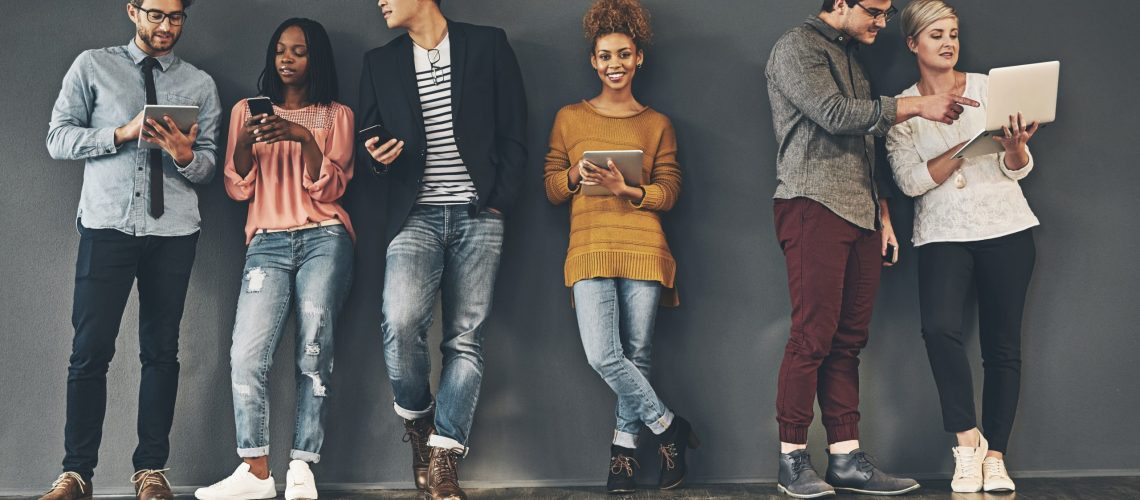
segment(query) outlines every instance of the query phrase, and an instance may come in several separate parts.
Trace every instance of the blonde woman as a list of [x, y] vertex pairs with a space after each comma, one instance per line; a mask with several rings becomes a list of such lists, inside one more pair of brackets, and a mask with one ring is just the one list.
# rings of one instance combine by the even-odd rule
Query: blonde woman
[[[1033, 161], [1026, 143], [1037, 131], [1037, 123], [1026, 123], [1021, 116], [1011, 116], [1002, 136], [996, 138], [1005, 150], [998, 154], [954, 160], [951, 155], [984, 124], [988, 76], [956, 70], [960, 52], [959, 22], [955, 9], [940, 0], [919, 0], [909, 3], [900, 16], [908, 48], [915, 54], [921, 78], [899, 97], [952, 92], [983, 103], [980, 108], [966, 108], [958, 121], [948, 124], [912, 119], [891, 129], [886, 143], [896, 183], [907, 195], [915, 198], [914, 244], [917, 248], [922, 331], [941, 402], [945, 430], [956, 434], [958, 444], [952, 450], [956, 463], [951, 489], [957, 492], [1009, 491], [1015, 488], [1003, 462], [1017, 405], [1020, 380], [1020, 342], [1023, 307], [1034, 265], [1035, 249], [1030, 228], [1039, 224], [1017, 183], [1032, 171]], [[965, 319], [963, 312], [971, 291], [976, 289], [980, 342], [984, 364], [984, 381], [981, 430], [977, 425], [970, 367], [964, 344]]]

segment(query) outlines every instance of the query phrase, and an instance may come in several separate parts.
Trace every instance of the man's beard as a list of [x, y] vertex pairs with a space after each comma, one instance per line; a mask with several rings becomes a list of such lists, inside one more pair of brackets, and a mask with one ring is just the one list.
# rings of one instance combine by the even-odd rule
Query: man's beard
[[168, 45], [169, 46], [161, 47], [157, 45], [162, 42], [156, 42], [153, 38], [154, 32], [145, 32], [142, 27], [138, 27], [137, 34], [140, 40], [150, 49], [155, 52], [165, 52], [171, 50], [178, 41], [179, 36], [171, 34], [171, 39]]

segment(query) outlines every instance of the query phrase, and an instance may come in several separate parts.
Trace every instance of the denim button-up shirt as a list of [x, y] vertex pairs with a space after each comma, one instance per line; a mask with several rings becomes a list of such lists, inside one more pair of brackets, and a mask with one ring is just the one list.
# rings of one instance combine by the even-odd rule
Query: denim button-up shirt
[[170, 155], [163, 150], [163, 186], [165, 213], [157, 220], [149, 214], [149, 167], [147, 150], [139, 149], [134, 139], [115, 147], [114, 130], [133, 119], [146, 105], [144, 77], [141, 63], [147, 55], [132, 41], [126, 45], [85, 51], [76, 58], [66, 75], [53, 109], [46, 144], [52, 159], [86, 160], [77, 217], [87, 228], [114, 229], [136, 236], [183, 236], [199, 231], [200, 224], [197, 194], [192, 185], [210, 182], [215, 172], [220, 105], [215, 83], [209, 75], [171, 54], [159, 57], [154, 75], [158, 105], [199, 105], [199, 134], [193, 146], [193, 160], [185, 166], [176, 165]]
[[878, 200], [881, 192], [876, 177], [875, 146], [873, 136], [885, 136], [896, 120], [897, 104], [893, 97], [873, 97], [867, 76], [854, 54], [858, 43], [842, 32], [833, 28], [817, 17], [812, 17], [782, 36], [773, 48], [766, 70], [774, 126], [779, 146], [777, 160], [778, 186], [774, 197], [780, 199], [807, 197], [824, 205], [839, 216], [860, 227], [875, 230], [878, 226]]

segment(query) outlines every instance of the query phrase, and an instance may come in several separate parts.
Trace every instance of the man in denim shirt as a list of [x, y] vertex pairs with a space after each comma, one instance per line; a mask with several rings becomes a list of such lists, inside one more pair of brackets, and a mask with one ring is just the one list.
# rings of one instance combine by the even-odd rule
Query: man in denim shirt
[[[178, 382], [178, 334], [200, 226], [195, 185], [209, 182], [215, 172], [217, 127], [220, 110], [216, 87], [210, 76], [171, 54], [187, 19], [185, 11], [193, 0], [132, 0], [126, 10], [138, 33], [127, 45], [84, 51], [70, 66], [53, 110], [46, 144], [53, 159], [86, 160], [76, 224], [80, 234], [72, 321], [75, 330], [67, 384], [64, 470], [43, 499], [90, 498], [106, 406], [106, 375], [126, 302], [136, 278], [139, 294], [139, 339], [142, 367], [137, 426], [139, 442], [133, 456], [135, 492], [143, 499], [174, 499], [163, 471], [166, 464]], [[198, 121], [184, 134], [170, 121], [143, 120], [142, 109], [147, 104], [199, 106]], [[147, 150], [136, 146], [140, 136], [161, 149]]]

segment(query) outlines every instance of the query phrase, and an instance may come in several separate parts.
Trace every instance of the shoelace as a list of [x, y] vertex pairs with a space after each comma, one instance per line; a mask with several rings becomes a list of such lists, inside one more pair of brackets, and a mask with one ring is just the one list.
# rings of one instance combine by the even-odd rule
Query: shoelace
[[867, 472], [873, 471], [876, 467], [874, 464], [874, 458], [867, 453], [862, 451], [854, 453], [857, 462], [857, 466], [860, 471]]
[[978, 473], [979, 464], [976, 456], [971, 452], [964, 452], [960, 454], [955, 448], [956, 468], [954, 477], [956, 478], [975, 477]]
[[982, 464], [984, 472], [986, 476], [997, 476], [1003, 478], [1007, 478], [1008, 474], [1006, 471], [1003, 460], [999, 459], [984, 460]]
[[665, 444], [659, 445], [659, 453], [661, 454], [667, 470], [673, 470], [676, 466], [674, 459], [678, 456], [678, 454], [674, 443]]
[[411, 442], [413, 446], [414, 451], [419, 459], [425, 462], [429, 460], [429, 447], [425, 445], [427, 440], [419, 430], [412, 427], [407, 427], [402, 441], [406, 443]]
[[131, 478], [131, 482], [136, 485], [136, 491], [140, 491], [144, 488], [150, 486], [155, 486], [164, 487], [169, 489], [169, 482], [165, 477], [164, 473], [170, 470], [169, 468], [159, 470], [147, 469], [137, 471]]
[[616, 476], [624, 471], [629, 477], [633, 477], [634, 473], [633, 468], [633, 464], [640, 468], [640, 464], [632, 457], [624, 455], [619, 455], [611, 458], [611, 474]]
[[433, 458], [434, 461], [432, 469], [433, 475], [432, 479], [434, 483], [451, 482], [457, 481], [456, 468], [455, 464], [456, 454], [452, 452], [448, 451], [439, 454]]
[[66, 479], [70, 478], [75, 480], [79, 487], [81, 493], [86, 493], [83, 479], [78, 473], [69, 471], [63, 473], [52, 483], [52, 487], [49, 491], [53, 491], [62, 487], [66, 487]]
[[810, 456], [806, 454], [793, 455], [792, 471], [796, 477], [800, 473], [806, 470], [813, 469], [810, 459]]

